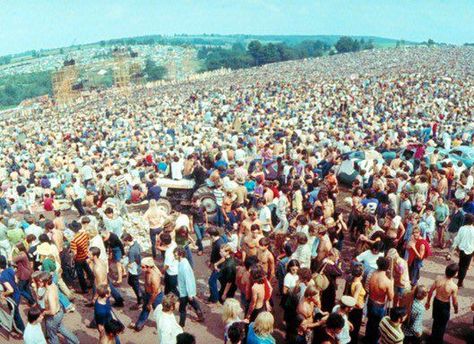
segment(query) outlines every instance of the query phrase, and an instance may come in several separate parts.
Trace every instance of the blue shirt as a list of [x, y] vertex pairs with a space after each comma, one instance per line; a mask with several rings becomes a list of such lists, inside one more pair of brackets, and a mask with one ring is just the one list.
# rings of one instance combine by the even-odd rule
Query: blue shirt
[[161, 192], [162, 190], [160, 186], [156, 185], [154, 185], [148, 189], [147, 196], [147, 200], [159, 200], [160, 198]]
[[276, 342], [274, 338], [270, 335], [263, 337], [257, 335], [254, 330], [254, 323], [250, 323], [247, 338], [247, 344], [275, 344]]
[[4, 284], [8, 282], [13, 289], [13, 293], [10, 297], [19, 305], [20, 299], [20, 293], [17, 285], [15, 281], [15, 271], [11, 267], [6, 269], [0, 273], [0, 284]]
[[103, 325], [112, 319], [112, 310], [111, 305], [109, 300], [108, 298], [105, 304], [100, 304], [96, 299], [94, 306], [94, 318], [98, 326], [99, 325]]
[[195, 276], [194, 275], [193, 270], [186, 258], [182, 258], [178, 265], [178, 291], [180, 297], [194, 297], [197, 295], [196, 288]]

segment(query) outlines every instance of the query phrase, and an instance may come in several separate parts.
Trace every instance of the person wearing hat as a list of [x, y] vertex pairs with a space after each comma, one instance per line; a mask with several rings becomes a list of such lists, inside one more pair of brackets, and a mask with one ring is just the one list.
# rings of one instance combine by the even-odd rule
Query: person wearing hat
[[353, 326], [348, 319], [348, 315], [355, 305], [357, 301], [351, 296], [345, 295], [341, 297], [339, 305], [337, 305], [333, 308], [332, 312], [338, 314], [342, 316], [344, 320], [344, 326], [341, 332], [337, 336], [339, 343], [344, 344], [348, 344], [351, 340], [350, 333], [353, 329]]
[[162, 275], [160, 271], [156, 266], [152, 257], [146, 257], [141, 260], [141, 267], [145, 282], [144, 284], [143, 307], [138, 319], [136, 323], [130, 323], [129, 327], [138, 332], [142, 330], [151, 311], [157, 307], [163, 301], [163, 294], [161, 284], [161, 277]]

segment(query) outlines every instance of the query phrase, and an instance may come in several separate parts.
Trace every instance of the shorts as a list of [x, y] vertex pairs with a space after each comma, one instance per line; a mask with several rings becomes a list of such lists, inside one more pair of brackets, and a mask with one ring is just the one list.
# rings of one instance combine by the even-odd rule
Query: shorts
[[121, 247], [114, 247], [116, 248], [112, 248], [112, 257], [115, 262], [120, 262], [120, 261], [122, 258], [122, 252], [120, 248]]

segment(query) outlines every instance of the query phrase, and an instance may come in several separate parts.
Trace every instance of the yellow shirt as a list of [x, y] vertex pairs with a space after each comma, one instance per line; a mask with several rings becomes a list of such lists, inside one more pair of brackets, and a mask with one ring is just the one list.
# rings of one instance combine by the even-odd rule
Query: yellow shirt
[[359, 281], [359, 282], [352, 283], [351, 288], [351, 295], [354, 295], [356, 290], [359, 285], [362, 287], [356, 300], [356, 307], [360, 309], [364, 308], [365, 301], [366, 291], [363, 286], [362, 282]]

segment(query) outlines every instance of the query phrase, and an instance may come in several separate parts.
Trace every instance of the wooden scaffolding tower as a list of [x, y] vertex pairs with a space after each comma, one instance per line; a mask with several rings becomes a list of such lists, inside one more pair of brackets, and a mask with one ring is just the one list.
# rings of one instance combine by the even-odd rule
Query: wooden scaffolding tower
[[72, 88], [77, 81], [78, 77], [78, 71], [74, 60], [68, 60], [70, 61], [65, 61], [63, 66], [58, 70], [52, 74], [52, 80], [53, 96], [55, 100], [58, 104], [69, 104], [78, 96], [78, 92]]
[[114, 61], [113, 78], [114, 82], [114, 86], [122, 88], [129, 86], [130, 82], [130, 72], [128, 64], [128, 60], [129, 56], [128, 52], [124, 49], [119, 49], [117, 48], [113, 51]]

